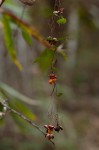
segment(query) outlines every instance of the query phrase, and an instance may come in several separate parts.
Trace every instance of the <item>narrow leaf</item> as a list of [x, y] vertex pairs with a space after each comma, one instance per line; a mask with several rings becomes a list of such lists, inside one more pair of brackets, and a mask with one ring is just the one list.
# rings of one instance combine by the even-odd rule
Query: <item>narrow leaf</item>
[[21, 113], [31, 120], [35, 121], [37, 118], [35, 114], [33, 114], [27, 106], [24, 106], [26, 105], [21, 102], [17, 100], [13, 99], [12, 101], [9, 101], [9, 105], [12, 106], [10, 107]]
[[18, 60], [17, 59], [16, 52], [14, 47], [14, 43], [13, 39], [12, 32], [10, 25], [10, 21], [8, 17], [5, 15], [4, 14], [2, 20], [4, 32], [5, 43], [9, 54], [12, 60], [20, 70], [22, 70], [22, 66]]
[[[40, 101], [37, 101], [25, 96], [25, 95], [22, 94], [17, 91], [11, 87], [1, 82], [0, 83], [0, 91], [3, 91], [1, 92], [5, 94], [2, 95], [7, 95], [5, 96], [8, 97], [12, 99], [12, 98], [16, 99], [20, 101], [22, 101], [30, 105], [34, 105], [32, 106], [36, 105], [40, 105]], [[4, 99], [6, 98], [3, 96], [2, 97], [0, 92], [0, 102], [3, 98]]]
[[24, 39], [27, 43], [27, 44], [32, 45], [32, 38], [29, 33], [25, 30], [22, 30], [22, 35]]
[[58, 52], [63, 56], [66, 61], [68, 59], [67, 54], [63, 51]]

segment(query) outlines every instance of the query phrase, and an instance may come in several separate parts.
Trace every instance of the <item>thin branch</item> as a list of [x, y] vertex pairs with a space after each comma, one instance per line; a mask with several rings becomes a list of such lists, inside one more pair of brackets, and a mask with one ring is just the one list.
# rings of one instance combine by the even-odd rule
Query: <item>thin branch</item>
[[43, 131], [33, 122], [27, 118], [27, 117], [13, 109], [9, 106], [7, 105], [6, 101], [2, 101], [4, 102], [0, 102], [3, 107], [5, 107], [10, 111], [17, 115], [23, 119], [36, 128], [42, 133], [45, 135], [44, 131]]
[[2, 6], [5, 1], [6, 0], [0, 0], [0, 8]]
[[[46, 134], [41, 128], [32, 121], [22, 114], [13, 109], [9, 106], [8, 106], [6, 101], [5, 100], [1, 102], [0, 100], [0, 103], [3, 107], [7, 109], [6, 112], [3, 112], [3, 115], [6, 115], [7, 110], [11, 112], [12, 112], [17, 115], [21, 118], [28, 122], [28, 123], [34, 127], [38, 130], [45, 136]], [[50, 140], [50, 141], [54, 146], [54, 142]]]
[[30, 25], [26, 22], [22, 20], [18, 17], [12, 12], [6, 9], [2, 8], [0, 8], [0, 13], [1, 13], [10, 17], [11, 20], [19, 26], [25, 29], [31, 36], [37, 40], [43, 45], [47, 48], [51, 49], [49, 50], [54, 50], [55, 48], [51, 45], [50, 45], [48, 41], [44, 39], [44, 37], [38, 32], [36, 28]]
[[56, 83], [54, 83], [54, 86], [50, 95], [51, 96], [52, 96], [56, 87]]

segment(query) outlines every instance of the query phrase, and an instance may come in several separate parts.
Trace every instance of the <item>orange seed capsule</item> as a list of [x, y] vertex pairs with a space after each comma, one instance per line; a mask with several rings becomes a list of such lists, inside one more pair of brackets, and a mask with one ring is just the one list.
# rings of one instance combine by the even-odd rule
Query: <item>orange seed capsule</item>
[[55, 83], [57, 79], [55, 79], [57, 78], [53, 79], [54, 84]]
[[49, 84], [53, 84], [53, 79], [49, 79]]
[[48, 133], [51, 134], [52, 134], [52, 132], [49, 128], [48, 130]]

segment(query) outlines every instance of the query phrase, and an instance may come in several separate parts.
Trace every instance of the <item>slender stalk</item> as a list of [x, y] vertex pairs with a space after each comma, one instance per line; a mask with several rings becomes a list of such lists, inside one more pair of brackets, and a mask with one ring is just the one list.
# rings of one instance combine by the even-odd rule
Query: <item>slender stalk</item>
[[23, 28], [34, 38], [47, 48], [48, 48], [53, 51], [55, 49], [52, 45], [51, 46], [47, 40], [45, 40], [45, 39], [36, 29], [36, 28], [30, 25], [29, 24], [18, 17], [12, 12], [10, 10], [2, 8], [0, 8], [0, 13], [4, 15], [9, 16], [12, 21], [19, 26]]
[[54, 92], [56, 87], [56, 83], [54, 83], [54, 86], [50, 95], [51, 96], [52, 96]]
[[3, 102], [0, 102], [2, 106], [7, 108], [10, 112], [12, 112], [17, 115], [23, 119], [36, 128], [42, 133], [45, 135], [45, 132], [39, 128], [36, 124], [29, 119], [27, 117], [13, 109], [9, 106], [7, 104], [4, 100]]
[[[41, 128], [32, 121], [22, 114], [17, 111], [13, 109], [9, 106], [8, 106], [6, 101], [5, 100], [1, 102], [0, 100], [0, 104], [9, 111], [17, 115], [21, 118], [28, 122], [28, 123], [34, 127], [38, 130], [45, 136], [46, 134]], [[52, 140], [48, 140], [53, 144], [54, 146], [54, 142]], [[2, 113], [6, 115], [6, 112], [4, 112]]]

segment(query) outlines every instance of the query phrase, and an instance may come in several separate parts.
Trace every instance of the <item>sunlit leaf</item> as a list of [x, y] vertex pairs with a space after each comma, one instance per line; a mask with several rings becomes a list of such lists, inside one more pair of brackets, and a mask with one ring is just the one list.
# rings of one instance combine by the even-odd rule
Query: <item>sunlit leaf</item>
[[35, 121], [37, 119], [36, 115], [31, 112], [29, 108], [22, 103], [22, 102], [15, 99], [12, 99], [12, 101], [9, 101], [9, 105], [14, 109], [21, 113], [31, 120]]
[[27, 44], [32, 45], [32, 38], [29, 33], [25, 30], [22, 30], [22, 35], [24, 39], [27, 43]]
[[3, 16], [2, 20], [4, 32], [5, 43], [9, 54], [11, 58], [16, 65], [20, 70], [22, 70], [22, 66], [18, 60], [17, 59], [16, 51], [15, 51], [13, 38], [12, 33], [12, 31], [10, 25], [10, 21], [8, 17], [4, 15]]
[[61, 18], [57, 20], [57, 23], [60, 24], [65, 24], [67, 22], [66, 18], [61, 17]]
[[21, 28], [24, 30], [25, 30], [33, 37], [46, 47], [48, 48], [52, 48], [52, 46], [47, 42], [49, 41], [44, 40], [44, 38], [36, 29], [36, 28], [30, 25], [18, 17], [14, 14], [12, 14], [12, 13], [8, 11], [2, 10], [2, 15], [3, 13], [10, 18], [11, 22], [15, 24], [15, 25], [19, 25], [17, 26]]

